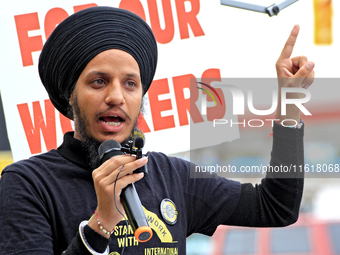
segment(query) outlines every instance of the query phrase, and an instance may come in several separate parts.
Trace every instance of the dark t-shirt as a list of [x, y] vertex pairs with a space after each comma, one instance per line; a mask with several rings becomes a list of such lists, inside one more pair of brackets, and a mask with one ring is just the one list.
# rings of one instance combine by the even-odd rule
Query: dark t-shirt
[[[185, 238], [193, 233], [212, 235], [218, 225], [223, 224], [263, 226], [281, 224], [273, 215], [284, 206], [283, 211], [298, 210], [300, 204], [303, 182], [292, 179], [282, 181], [266, 178], [261, 184], [254, 187], [216, 176], [212, 178], [190, 178], [190, 162], [155, 152], [148, 152], [149, 175], [135, 184], [153, 233], [152, 239], [145, 243], [138, 243], [123, 219], [117, 226], [111, 237], [110, 250], [111, 254], [120, 254], [123, 244], [127, 245], [123, 254], [185, 254]], [[92, 170], [86, 162], [87, 152], [82, 149], [81, 142], [73, 138], [71, 133], [67, 133], [64, 138], [64, 143], [57, 149], [13, 164], [4, 169], [0, 183], [0, 254], [60, 254], [67, 249], [77, 234], [80, 222], [89, 220], [97, 206], [97, 202], [92, 177]], [[278, 131], [274, 135], [274, 146], [272, 154], [272, 164], [291, 163], [299, 165], [303, 154], [302, 137], [303, 131], [277, 127]], [[290, 148], [288, 157], [282, 157], [280, 150], [285, 151]], [[166, 206], [161, 209], [162, 201], [166, 202]], [[72, 249], [68, 249], [68, 254], [72, 254]], [[281, 190], [285, 191], [284, 197]], [[124, 238], [127, 231], [127, 239]], [[289, 139], [284, 138], [289, 135]]]
[[[75, 236], [81, 221], [90, 219], [96, 209], [97, 203], [92, 177], [92, 170], [87, 166], [85, 157], [84, 163], [79, 162], [82, 151], [69, 133], [65, 138], [65, 144], [59, 149], [15, 163], [3, 171], [1, 182], [1, 198], [2, 203], [0, 220], [1, 224], [6, 218], [6, 224], [1, 225], [2, 233], [1, 239], [7, 240], [7, 244], [22, 252], [32, 250], [37, 252], [33, 254], [61, 254], [67, 247]], [[148, 163], [149, 175], [135, 184], [151, 228], [153, 229], [153, 238], [145, 243], [138, 243], [131, 230], [122, 219], [116, 228], [111, 238], [110, 251], [119, 251], [125, 241], [127, 246], [124, 254], [148, 254], [144, 249], [163, 249], [168, 248], [179, 254], [185, 254], [185, 238], [192, 233], [197, 232], [211, 235], [221, 222], [221, 211], [226, 218], [233, 212], [240, 195], [240, 183], [217, 177], [213, 179], [200, 179], [190, 178], [190, 163], [178, 158], [168, 157], [161, 153], [149, 152], [148, 157]], [[175, 206], [176, 223], [172, 225], [167, 223], [163, 218], [160, 210], [161, 202], [165, 199], [170, 199]], [[125, 232], [128, 232], [128, 238], [124, 240]], [[1, 241], [2, 251], [6, 250]], [[73, 145], [75, 150], [69, 150]], [[11, 254], [9, 250], [6, 254]]]

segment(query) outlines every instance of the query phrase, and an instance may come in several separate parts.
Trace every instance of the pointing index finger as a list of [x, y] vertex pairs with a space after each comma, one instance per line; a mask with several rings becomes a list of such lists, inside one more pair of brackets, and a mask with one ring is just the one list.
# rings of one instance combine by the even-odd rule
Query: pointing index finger
[[285, 59], [290, 58], [291, 54], [292, 54], [295, 43], [297, 39], [297, 37], [299, 33], [299, 29], [300, 29], [299, 25], [295, 25], [292, 30], [290, 35], [281, 53], [280, 59]]

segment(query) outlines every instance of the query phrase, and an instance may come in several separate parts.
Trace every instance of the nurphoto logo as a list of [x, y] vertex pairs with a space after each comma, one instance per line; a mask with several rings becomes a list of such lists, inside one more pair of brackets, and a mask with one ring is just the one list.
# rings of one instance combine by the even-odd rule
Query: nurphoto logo
[[[232, 99], [232, 111], [233, 115], [245, 115], [245, 107], [247, 106], [249, 111], [254, 115], [259, 116], [267, 116], [272, 114], [276, 111], [278, 103], [279, 95], [281, 100], [281, 112], [283, 116], [286, 115], [287, 105], [295, 105], [305, 115], [312, 115], [304, 105], [306, 103], [311, 100], [311, 92], [304, 88], [288, 87], [281, 88], [280, 94], [278, 92], [278, 88], [271, 88], [272, 95], [271, 100], [271, 105], [269, 109], [256, 109], [254, 105], [254, 92], [256, 88], [247, 88], [245, 93], [240, 87], [222, 82], [215, 82], [215, 88], [209, 85], [201, 82], [196, 82], [202, 85], [202, 87], [196, 87], [207, 94], [202, 96], [201, 105], [201, 111], [202, 115], [206, 115], [208, 106], [207, 105], [207, 98], [208, 96], [212, 98], [216, 107], [218, 103], [216, 99], [217, 98], [221, 106], [227, 107], [227, 102], [222, 102], [220, 93], [223, 93], [222, 98], [227, 98], [223, 96], [230, 92]], [[264, 125], [264, 121], [268, 121], [274, 123], [277, 119], [251, 119], [246, 122], [245, 118], [241, 123], [226, 119], [214, 119], [212, 122], [214, 128], [218, 125], [241, 125], [246, 126], [247, 123], [249, 127], [261, 127]], [[289, 98], [289, 93], [299, 93], [305, 96], [304, 97], [298, 98]], [[295, 121], [295, 126], [298, 125], [297, 121], [290, 119], [281, 119], [281, 125], [286, 126], [285, 121]], [[219, 94], [216, 89], [216, 88], [219, 88]]]

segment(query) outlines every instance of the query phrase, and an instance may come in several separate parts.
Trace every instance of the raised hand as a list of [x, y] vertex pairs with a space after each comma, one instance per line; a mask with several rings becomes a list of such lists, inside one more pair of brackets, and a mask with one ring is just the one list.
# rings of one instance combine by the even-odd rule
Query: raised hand
[[[300, 110], [294, 105], [287, 105], [287, 114], [284, 116], [281, 115], [281, 88], [286, 87], [304, 88], [306, 89], [313, 83], [314, 79], [314, 63], [308, 60], [306, 56], [300, 56], [291, 58], [292, 53], [298, 36], [300, 27], [297, 25], [295, 25], [292, 30], [290, 35], [276, 63], [277, 76], [279, 80], [279, 101], [276, 116], [276, 118], [280, 120], [287, 119], [292, 119], [299, 123], [300, 121]], [[305, 96], [301, 93], [289, 93], [289, 98], [300, 98]], [[295, 122], [290, 123], [288, 121], [286, 125], [295, 124]]]

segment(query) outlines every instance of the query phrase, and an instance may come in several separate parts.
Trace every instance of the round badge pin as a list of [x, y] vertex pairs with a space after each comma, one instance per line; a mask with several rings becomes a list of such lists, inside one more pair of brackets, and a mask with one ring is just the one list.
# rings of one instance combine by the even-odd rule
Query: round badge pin
[[177, 221], [178, 214], [177, 209], [175, 203], [171, 200], [167, 198], [165, 199], [163, 199], [160, 205], [160, 208], [161, 214], [165, 222], [170, 225], [174, 225]]

